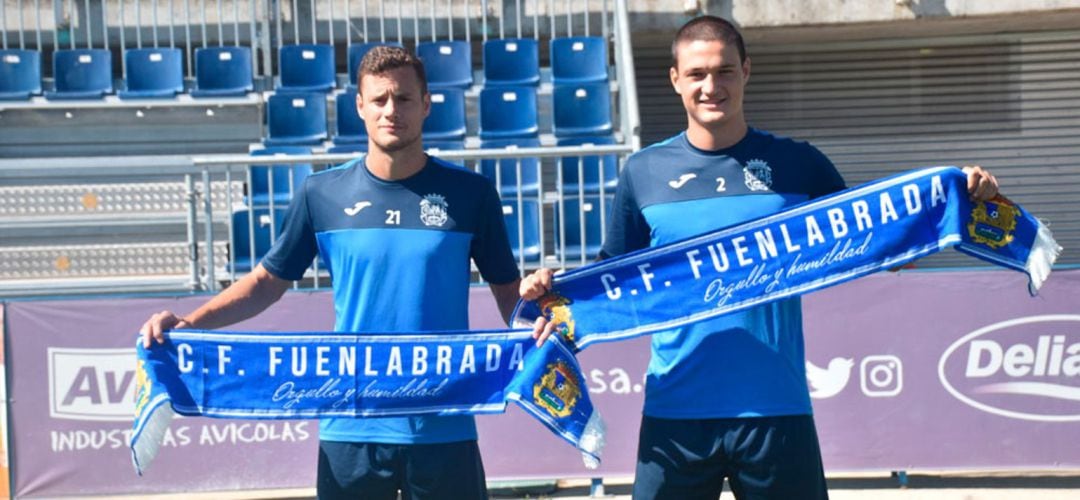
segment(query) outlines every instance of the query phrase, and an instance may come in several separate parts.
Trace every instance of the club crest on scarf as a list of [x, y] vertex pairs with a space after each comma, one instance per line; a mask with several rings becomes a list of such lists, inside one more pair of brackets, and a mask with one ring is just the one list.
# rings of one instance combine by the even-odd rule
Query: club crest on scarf
[[576, 340], [575, 335], [575, 323], [569, 306], [573, 301], [554, 292], [550, 292], [538, 300], [542, 314], [550, 320], [555, 326], [555, 331], [569, 344], [573, 346]]
[[565, 361], [559, 361], [548, 364], [546, 371], [539, 382], [534, 386], [533, 393], [534, 403], [543, 408], [556, 418], [565, 418], [571, 414], [581, 395], [581, 385], [573, 369]]
[[1020, 213], [1017, 207], [1003, 197], [999, 196], [992, 201], [984, 202], [977, 202], [972, 210], [971, 219], [967, 226], [968, 231], [973, 242], [995, 249], [1005, 246], [1012, 242], [1014, 237], [1013, 233], [1017, 224], [1017, 218]]
[[145, 365], [145, 361], [140, 358], [137, 362], [135, 377], [136, 388], [135, 391], [135, 414], [140, 415], [149, 402], [150, 398], [151, 386]]

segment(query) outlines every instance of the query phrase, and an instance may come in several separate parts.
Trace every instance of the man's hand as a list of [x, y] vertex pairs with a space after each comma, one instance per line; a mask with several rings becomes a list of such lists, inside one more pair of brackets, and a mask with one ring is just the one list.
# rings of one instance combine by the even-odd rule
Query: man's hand
[[164, 332], [177, 328], [181, 328], [191, 326], [184, 318], [179, 317], [170, 311], [165, 310], [151, 316], [151, 318], [144, 323], [140, 330], [143, 340], [143, 347], [149, 349], [154, 341], [160, 344], [164, 342]]
[[[549, 292], [552, 285], [552, 279], [554, 274], [553, 270], [546, 268], [541, 268], [522, 279], [519, 289], [519, 293], [522, 299], [529, 301], [536, 300], [542, 297]], [[538, 339], [536, 343], [537, 347], [541, 346], [553, 332], [555, 327], [554, 323], [549, 322], [547, 318], [540, 316], [535, 322], [533, 326], [533, 338]]]
[[966, 166], [961, 169], [967, 176], [967, 181], [968, 191], [972, 201], [987, 201], [992, 199], [997, 195], [999, 191], [997, 179], [987, 171], [979, 166]]

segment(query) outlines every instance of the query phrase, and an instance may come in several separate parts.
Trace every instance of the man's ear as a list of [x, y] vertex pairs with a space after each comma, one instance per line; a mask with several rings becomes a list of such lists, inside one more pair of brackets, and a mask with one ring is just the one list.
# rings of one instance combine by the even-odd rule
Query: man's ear
[[743, 73], [743, 81], [744, 85], [747, 84], [750, 78], [751, 70], [751, 59], [747, 56], [742, 65]]
[[431, 95], [430, 91], [425, 92], [423, 100], [424, 100], [424, 114], [425, 118], [429, 116], [431, 109]]
[[676, 67], [673, 66], [669, 68], [669, 76], [670, 80], [675, 92], [681, 95], [681, 92], [678, 83], [678, 71]]

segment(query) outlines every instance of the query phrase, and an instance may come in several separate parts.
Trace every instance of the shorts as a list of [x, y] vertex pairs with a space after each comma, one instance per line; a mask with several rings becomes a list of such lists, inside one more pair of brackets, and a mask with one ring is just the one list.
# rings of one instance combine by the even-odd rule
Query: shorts
[[828, 498], [820, 451], [813, 419], [810, 415], [769, 417], [704, 419], [667, 419], [644, 416], [641, 425], [633, 498], [637, 500], [698, 499], [716, 500], [720, 495], [726, 477], [736, 498], [742, 500], [823, 500]]
[[478, 446], [475, 440], [448, 443], [426, 444], [393, 444], [320, 441], [318, 462], [317, 495], [320, 500], [353, 499], [396, 500], [400, 489], [402, 500], [448, 499], [487, 500], [486, 482]]

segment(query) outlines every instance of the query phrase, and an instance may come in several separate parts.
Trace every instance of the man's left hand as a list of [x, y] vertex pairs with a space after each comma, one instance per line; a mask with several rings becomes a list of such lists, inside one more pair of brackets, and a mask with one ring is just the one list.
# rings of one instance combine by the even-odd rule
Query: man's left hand
[[966, 166], [961, 169], [967, 176], [967, 181], [968, 191], [972, 201], [988, 201], [995, 197], [999, 192], [997, 179], [986, 170], [981, 167], [977, 166]]

